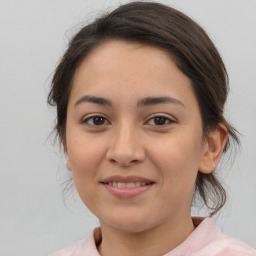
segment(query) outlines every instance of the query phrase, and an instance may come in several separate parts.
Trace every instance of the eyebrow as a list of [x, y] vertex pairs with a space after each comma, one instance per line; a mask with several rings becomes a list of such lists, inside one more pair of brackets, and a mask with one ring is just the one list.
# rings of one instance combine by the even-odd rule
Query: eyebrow
[[[157, 97], [147, 97], [142, 99], [137, 102], [137, 107], [142, 107], [160, 104], [166, 103], [170, 103], [177, 104], [184, 107], [186, 106], [179, 100], [168, 96], [159, 96]], [[76, 106], [84, 102], [94, 103], [94, 104], [111, 106], [113, 105], [111, 101], [111, 100], [102, 97], [87, 95], [86, 95], [82, 97], [75, 103], [75, 107]]]
[[86, 95], [82, 97], [75, 103], [75, 107], [76, 106], [84, 102], [88, 102], [97, 104], [101, 105], [105, 105], [112, 106], [112, 104], [110, 100], [106, 98], [94, 96]]
[[138, 101], [137, 106], [139, 107], [155, 105], [159, 104], [168, 103], [170, 103], [177, 104], [184, 107], [186, 106], [179, 100], [168, 96], [162, 96], [158, 97], [147, 97]]

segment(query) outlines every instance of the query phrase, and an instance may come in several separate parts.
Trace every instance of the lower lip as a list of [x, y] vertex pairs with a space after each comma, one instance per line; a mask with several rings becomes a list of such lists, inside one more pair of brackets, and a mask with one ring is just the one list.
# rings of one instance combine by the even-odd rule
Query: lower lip
[[107, 184], [102, 184], [111, 194], [119, 198], [131, 198], [137, 196], [150, 189], [154, 184], [147, 185], [143, 186], [128, 188], [122, 188], [111, 186]]

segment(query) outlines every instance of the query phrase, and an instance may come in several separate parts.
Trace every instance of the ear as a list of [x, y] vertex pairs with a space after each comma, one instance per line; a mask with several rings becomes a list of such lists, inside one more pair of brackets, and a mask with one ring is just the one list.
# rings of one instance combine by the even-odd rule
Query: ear
[[72, 167], [68, 153], [66, 149], [64, 150], [66, 161], [66, 166], [69, 171], [72, 171]]
[[208, 174], [212, 173], [215, 169], [220, 160], [224, 148], [227, 140], [228, 135], [228, 131], [225, 125], [221, 123], [220, 123], [217, 128], [211, 131], [208, 135], [204, 143], [203, 155], [201, 161], [199, 168], [199, 172], [203, 173]]

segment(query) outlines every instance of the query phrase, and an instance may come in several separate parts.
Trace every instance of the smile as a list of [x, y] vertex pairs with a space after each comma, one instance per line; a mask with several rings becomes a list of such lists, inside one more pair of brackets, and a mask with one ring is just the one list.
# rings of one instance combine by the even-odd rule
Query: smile
[[130, 188], [139, 187], [149, 185], [152, 183], [140, 182], [130, 182], [126, 183], [122, 182], [111, 182], [107, 183], [104, 183], [110, 186], [121, 188]]
[[142, 194], [150, 189], [155, 183], [153, 181], [139, 177], [135, 176], [124, 177], [120, 176], [113, 176], [108, 178], [107, 178], [100, 182], [101, 185], [113, 196], [123, 199], [133, 198]]

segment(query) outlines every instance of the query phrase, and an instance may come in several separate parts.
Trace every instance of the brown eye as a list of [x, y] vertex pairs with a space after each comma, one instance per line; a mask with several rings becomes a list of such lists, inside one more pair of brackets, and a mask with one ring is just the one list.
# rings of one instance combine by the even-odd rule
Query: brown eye
[[105, 122], [105, 118], [98, 116], [97, 117], [93, 117], [92, 120], [93, 124], [96, 125], [103, 125]]
[[82, 123], [85, 123], [91, 126], [100, 126], [104, 125], [109, 124], [109, 123], [105, 117], [99, 116], [93, 116], [89, 117], [82, 121]]
[[155, 126], [166, 126], [171, 124], [175, 122], [171, 119], [167, 117], [163, 116], [156, 116], [154, 117], [148, 120], [150, 121], [146, 122], [150, 125]]
[[162, 117], [155, 117], [154, 119], [154, 123], [157, 125], [165, 125], [168, 120], [166, 118]]

